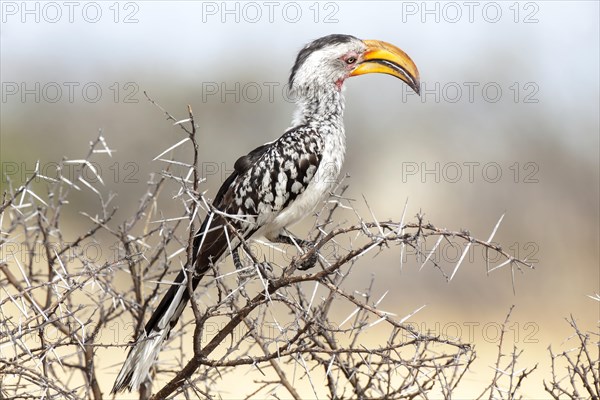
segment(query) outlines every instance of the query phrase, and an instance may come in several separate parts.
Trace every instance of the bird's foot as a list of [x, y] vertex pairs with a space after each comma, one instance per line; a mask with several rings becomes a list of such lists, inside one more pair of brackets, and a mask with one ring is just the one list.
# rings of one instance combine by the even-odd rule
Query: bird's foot
[[266, 261], [253, 263], [246, 265], [242, 263], [239, 253], [239, 249], [238, 249], [232, 253], [233, 261], [238, 273], [238, 275], [242, 280], [246, 280], [255, 276], [258, 272], [265, 278], [269, 272], [270, 274], [273, 270], [272, 266]]
[[295, 267], [300, 270], [307, 270], [311, 268], [315, 265], [318, 260], [318, 252], [314, 249], [315, 245], [314, 242], [293, 237], [286, 235], [279, 235], [274, 241], [278, 243], [282, 243], [299, 247], [303, 250], [303, 254], [299, 257], [293, 259], [292, 262]]
[[313, 268], [318, 260], [318, 254], [314, 253], [306, 257], [302, 256], [298, 260], [294, 260], [294, 264], [295, 264], [297, 269], [303, 271]]
[[240, 280], [245, 281], [254, 277], [256, 273], [256, 269], [252, 268], [249, 266], [245, 268], [237, 270], [237, 275]]
[[297, 258], [295, 258], [293, 262], [297, 269], [304, 271], [314, 267], [318, 260], [319, 256], [317, 251], [315, 248], [314, 243], [307, 241], [303, 241], [304, 254]]

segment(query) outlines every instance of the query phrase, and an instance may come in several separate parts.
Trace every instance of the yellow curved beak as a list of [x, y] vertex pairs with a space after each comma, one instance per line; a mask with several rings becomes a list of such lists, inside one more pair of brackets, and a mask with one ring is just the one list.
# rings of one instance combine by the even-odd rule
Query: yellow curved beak
[[380, 73], [392, 75], [402, 80], [418, 94], [420, 93], [420, 85], [418, 69], [410, 57], [401, 49], [389, 43], [375, 40], [363, 40], [368, 49], [364, 54], [363, 59], [357, 67], [349, 76], [354, 76], [371, 73]]

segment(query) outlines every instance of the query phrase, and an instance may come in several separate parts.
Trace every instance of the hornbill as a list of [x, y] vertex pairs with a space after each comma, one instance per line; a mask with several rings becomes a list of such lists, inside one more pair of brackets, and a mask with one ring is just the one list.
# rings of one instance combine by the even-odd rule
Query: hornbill
[[[280, 138], [256, 148], [235, 162], [234, 171], [223, 183], [212, 203], [212, 207], [193, 240], [191, 285], [194, 290], [210, 266], [231, 252], [238, 268], [239, 262], [238, 248], [241, 243], [233, 229], [243, 238], [264, 237], [273, 242], [308, 244], [284, 233], [286, 228], [308, 215], [332, 188], [340, 171], [345, 153], [345, 133], [343, 123], [344, 97], [342, 91], [345, 80], [350, 77], [370, 73], [381, 73], [396, 76], [419, 94], [419, 73], [414, 63], [404, 51], [389, 43], [373, 40], [361, 40], [351, 35], [333, 34], [318, 39], [306, 45], [298, 54], [289, 78], [289, 86], [296, 99], [297, 109], [292, 125]], [[142, 382], [149, 378], [149, 372], [158, 355], [162, 344], [177, 321], [191, 296], [186, 280], [186, 273], [182, 270], [157, 307], [134, 346], [130, 351], [114, 384], [113, 393], [125, 390], [138, 390]], [[307, 268], [314, 264], [314, 259], [300, 268]]]

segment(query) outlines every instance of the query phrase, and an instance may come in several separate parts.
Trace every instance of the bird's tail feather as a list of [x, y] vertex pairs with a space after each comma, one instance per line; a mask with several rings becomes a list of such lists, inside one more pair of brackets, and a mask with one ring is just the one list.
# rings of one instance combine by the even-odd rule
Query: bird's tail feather
[[[177, 322], [191, 296], [187, 286], [186, 273], [182, 269], [152, 315], [134, 346], [130, 351], [116, 379], [111, 393], [116, 393], [123, 390], [138, 390], [140, 386], [149, 376], [150, 370], [158, 356], [163, 343], [168, 337], [171, 329]], [[192, 281], [192, 290], [196, 288], [203, 276], [209, 268], [212, 262], [219, 260], [230, 246], [227, 235], [224, 228], [226, 224], [221, 216], [206, 218], [194, 239], [193, 248], [193, 261], [194, 269]]]
[[111, 393], [116, 393], [123, 390], [137, 390], [144, 381], [149, 378], [150, 370], [158, 356], [164, 341], [168, 338], [171, 328], [175, 325], [190, 297], [187, 288], [185, 274], [182, 270], [175, 281], [163, 298], [134, 346], [130, 351], [116, 379]]

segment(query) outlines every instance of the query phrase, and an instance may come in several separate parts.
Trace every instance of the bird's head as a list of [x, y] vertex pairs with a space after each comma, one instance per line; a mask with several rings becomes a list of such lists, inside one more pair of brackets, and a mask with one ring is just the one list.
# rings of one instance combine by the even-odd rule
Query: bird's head
[[382, 41], [372, 40], [362, 40], [350, 35], [333, 34], [318, 39], [306, 45], [299, 53], [290, 74], [289, 83], [290, 87], [297, 92], [304, 90], [314, 90], [336, 88], [340, 91], [345, 80], [350, 77], [370, 73], [380, 73], [392, 75], [402, 80], [418, 94], [419, 90], [419, 73], [415, 64], [407, 54], [396, 46]]

